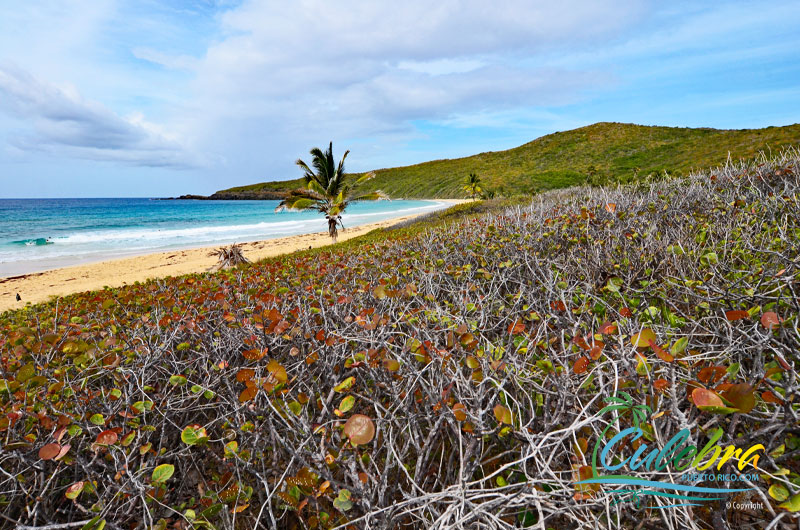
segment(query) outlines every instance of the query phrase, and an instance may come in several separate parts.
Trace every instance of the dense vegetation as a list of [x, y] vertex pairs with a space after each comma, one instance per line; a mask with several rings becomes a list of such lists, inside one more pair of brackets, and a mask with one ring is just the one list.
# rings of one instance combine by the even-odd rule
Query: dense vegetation
[[[724, 167], [708, 173], [623, 187], [579, 188], [544, 193], [517, 205], [465, 204], [418, 224], [329, 247], [214, 273], [184, 276], [73, 296], [0, 316], [0, 512], [8, 528], [14, 521], [30, 527], [86, 521], [109, 528], [512, 528], [652, 528], [797, 527], [800, 505], [800, 431], [798, 427], [800, 155], [793, 151], [776, 160]], [[645, 403], [655, 412], [642, 419], [649, 444], [662, 444], [681, 428], [691, 429], [691, 443], [701, 447], [715, 431], [723, 435], [720, 444], [765, 444], [752, 494], [738, 494], [732, 500], [764, 502], [764, 510], [728, 509], [724, 500], [664, 509], [664, 498], [624, 504], [606, 488], [574, 485], [587, 472], [595, 439], [611, 424], [618, 431], [636, 422]], [[607, 397], [629, 393], [630, 408], [599, 415]], [[646, 471], [632, 471], [638, 478], [680, 480], [678, 471]], [[622, 447], [629, 456], [643, 439]]]
[[[686, 175], [693, 170], [724, 164], [730, 155], [732, 160], [751, 159], [761, 151], [779, 152], [782, 147], [800, 143], [800, 125], [747, 130], [721, 130], [706, 128], [654, 127], [615, 123], [598, 123], [590, 126], [545, 136], [516, 148], [504, 151], [483, 153], [465, 158], [432, 161], [411, 166], [376, 170], [376, 176], [364, 190], [381, 190], [396, 198], [464, 198], [463, 183], [469, 173], [475, 173], [480, 177], [484, 191], [493, 191], [502, 196], [525, 194], [587, 183], [602, 184], [612, 182], [626, 183], [651, 174]], [[301, 185], [301, 180], [270, 182], [232, 188], [224, 192], [246, 192], [293, 189]]]

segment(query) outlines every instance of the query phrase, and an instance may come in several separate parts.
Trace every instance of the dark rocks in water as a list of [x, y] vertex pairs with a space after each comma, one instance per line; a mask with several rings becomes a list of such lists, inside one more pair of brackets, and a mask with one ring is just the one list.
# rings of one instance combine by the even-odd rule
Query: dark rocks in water
[[281, 200], [287, 196], [288, 191], [280, 190], [262, 190], [260, 191], [226, 192], [217, 192], [209, 196], [189, 194], [171, 198], [164, 200]]

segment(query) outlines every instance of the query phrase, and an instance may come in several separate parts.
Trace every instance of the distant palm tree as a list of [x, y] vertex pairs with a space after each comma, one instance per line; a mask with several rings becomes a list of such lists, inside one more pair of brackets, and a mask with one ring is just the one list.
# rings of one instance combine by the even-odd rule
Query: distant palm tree
[[345, 152], [337, 167], [334, 160], [331, 142], [327, 151], [323, 152], [318, 148], [311, 149], [313, 171], [303, 160], [299, 159], [295, 162], [304, 172], [303, 180], [306, 187], [290, 191], [288, 195], [277, 207], [276, 212], [284, 209], [303, 210], [313, 209], [323, 213], [328, 221], [329, 233], [335, 243], [339, 234], [337, 224], [341, 224], [341, 214], [352, 203], [362, 201], [374, 201], [388, 198], [382, 191], [376, 191], [360, 195], [354, 195], [354, 188], [375, 176], [373, 172], [368, 173], [359, 178], [352, 184], [346, 181], [344, 163], [349, 151]]
[[474, 201], [475, 197], [481, 194], [482, 190], [480, 183], [480, 177], [473, 173], [470, 173], [467, 179], [465, 184], [462, 189], [471, 196]]

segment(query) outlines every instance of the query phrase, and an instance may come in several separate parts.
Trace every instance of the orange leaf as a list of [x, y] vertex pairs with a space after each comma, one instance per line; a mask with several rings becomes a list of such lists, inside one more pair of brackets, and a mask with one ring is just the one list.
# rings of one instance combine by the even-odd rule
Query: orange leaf
[[267, 369], [274, 378], [279, 382], [284, 383], [288, 380], [288, 376], [286, 371], [284, 367], [274, 359], [269, 361], [267, 365]]
[[467, 416], [466, 413], [466, 406], [460, 403], [457, 403], [452, 406], [452, 411], [456, 420], [459, 421], [465, 421]]
[[588, 345], [585, 340], [582, 336], [578, 335], [573, 338], [572, 341], [575, 344], [580, 348], [585, 351], [589, 351], [591, 349]]
[[656, 390], [664, 392], [670, 385], [669, 381], [665, 379], [661, 378], [656, 380], [653, 382], [653, 386]]
[[649, 343], [650, 346], [660, 359], [666, 362], [673, 362], [674, 358], [671, 354], [659, 346], [652, 340], [650, 340]]
[[593, 343], [593, 344], [589, 354], [592, 360], [598, 360], [601, 355], [603, 351], [605, 345], [602, 341], [597, 341]]
[[698, 378], [702, 383], [712, 384], [722, 379], [725, 375], [727, 373], [725, 368], [720, 366], [710, 366], [702, 368], [698, 374]]
[[258, 391], [257, 387], [248, 387], [243, 390], [240, 394], [238, 399], [240, 403], [244, 403], [253, 399], [256, 395]]
[[237, 372], [236, 376], [236, 380], [239, 382], [244, 383], [252, 379], [255, 374], [255, 370], [250, 368], [242, 368]]
[[586, 372], [590, 361], [589, 357], [581, 357], [574, 363], [573, 368], [573, 372], [576, 374], [582, 374]]
[[783, 404], [783, 400], [772, 391], [766, 391], [761, 394], [762, 399], [766, 402], [778, 404]]
[[50, 460], [56, 458], [59, 454], [61, 450], [61, 445], [54, 443], [50, 443], [41, 447], [38, 453], [38, 455], [41, 460]]
[[525, 332], [525, 324], [521, 320], [517, 320], [508, 326], [508, 333], [512, 335], [517, 335], [521, 334]]
[[725, 315], [728, 321], [735, 321], [749, 318], [749, 312], [742, 310], [732, 310], [726, 312]]
[[697, 388], [692, 391], [692, 400], [697, 407], [725, 407], [725, 405], [721, 398], [713, 391], [702, 388]]
[[620, 309], [620, 315], [626, 318], [631, 318], [633, 315], [632, 311], [627, 307], [624, 307]]
[[104, 445], [111, 445], [117, 442], [118, 436], [116, 432], [112, 430], [106, 430], [97, 435], [96, 443]]
[[253, 349], [247, 350], [243, 352], [243, 356], [248, 360], [258, 361], [264, 357], [268, 353], [268, 348], [261, 349]]
[[611, 322], [606, 321], [601, 325], [598, 332], [604, 335], [608, 335], [612, 334], [616, 332], [618, 328], [616, 324]]
[[731, 384], [722, 394], [722, 397], [729, 401], [742, 413], [748, 413], [754, 408], [755, 404], [754, 388], [747, 383]]
[[506, 424], [512, 424], [512, 414], [510, 410], [499, 404], [494, 407], [493, 411], [496, 418], [498, 422]]
[[370, 418], [361, 414], [355, 414], [348, 419], [344, 427], [344, 433], [353, 445], [361, 445], [369, 443], [374, 438], [375, 432], [375, 428], [374, 424]]
[[616, 204], [614, 203], [607, 203], [605, 206], [606, 211], [607, 211], [612, 214], [614, 214], [616, 210]]

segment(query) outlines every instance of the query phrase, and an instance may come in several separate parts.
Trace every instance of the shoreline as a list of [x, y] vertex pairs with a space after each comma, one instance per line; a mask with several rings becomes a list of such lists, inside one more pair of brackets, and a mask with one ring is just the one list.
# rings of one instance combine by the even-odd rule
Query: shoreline
[[[208, 253], [225, 245], [159, 252], [95, 262], [0, 278], [0, 313], [25, 307], [29, 303], [34, 304], [47, 301], [52, 297], [59, 297], [79, 292], [98, 290], [108, 287], [117, 287], [150, 279], [194, 273], [206, 272], [217, 263], [217, 259]], [[242, 243], [242, 250], [246, 257], [252, 261], [332, 244], [328, 232], [324, 231], [265, 240]], [[367, 233], [375, 229], [384, 228], [430, 213], [421, 212], [348, 228], [339, 234], [338, 241], [344, 241]], [[436, 199], [454, 205], [467, 201], [458, 199]], [[21, 301], [16, 301], [16, 293], [22, 297]]]

